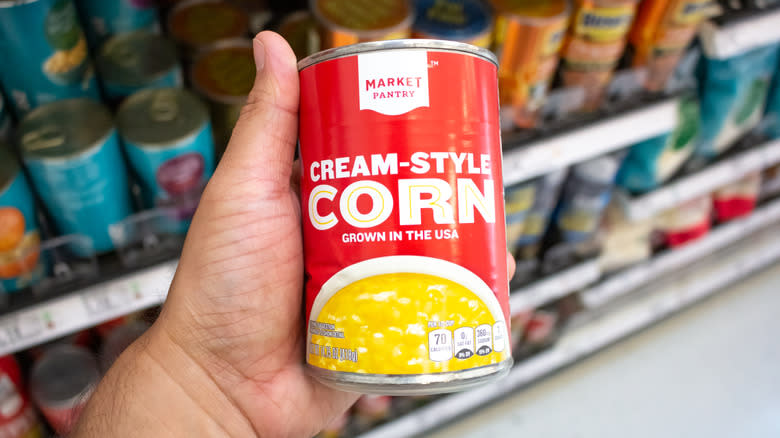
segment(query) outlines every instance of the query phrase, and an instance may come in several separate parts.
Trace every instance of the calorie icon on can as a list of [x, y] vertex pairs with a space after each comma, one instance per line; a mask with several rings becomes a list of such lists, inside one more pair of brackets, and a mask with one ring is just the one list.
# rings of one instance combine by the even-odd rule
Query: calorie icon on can
[[[490, 51], [463, 43], [433, 40], [400, 40], [360, 44], [321, 52], [301, 61], [300, 151], [303, 165], [302, 202], [306, 281], [308, 368], [315, 377], [333, 387], [367, 393], [408, 395], [461, 390], [507, 373], [512, 362], [507, 336], [509, 318], [496, 60]], [[455, 86], [467, 89], [470, 93], [452, 93]]]

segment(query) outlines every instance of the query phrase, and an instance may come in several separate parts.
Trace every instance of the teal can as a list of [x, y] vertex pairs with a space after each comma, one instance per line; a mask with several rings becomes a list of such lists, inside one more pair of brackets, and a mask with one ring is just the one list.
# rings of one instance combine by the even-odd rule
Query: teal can
[[215, 167], [215, 153], [208, 108], [193, 93], [179, 88], [143, 90], [131, 96], [120, 106], [117, 116], [118, 128], [127, 157], [140, 182], [147, 208], [172, 208], [176, 213], [176, 218], [180, 223], [180, 231], [185, 233], [198, 204], [202, 192]]
[[15, 113], [20, 117], [35, 107], [57, 100], [78, 97], [100, 98], [91, 60], [88, 55], [87, 44], [72, 0], [0, 0], [0, 59], [2, 63], [0, 78]]
[[40, 280], [44, 274], [44, 270], [40, 260], [40, 245], [41, 239], [36, 220], [34, 199], [29, 185], [26, 178], [14, 156], [10, 153], [7, 145], [0, 143], [0, 292], [14, 292], [30, 286]]
[[93, 47], [100, 47], [103, 42], [112, 35], [139, 30], [159, 32], [158, 12], [154, 0], [77, 0], [82, 19], [89, 43]]
[[110, 226], [121, 221], [132, 213], [131, 200], [126, 170], [122, 157], [117, 133], [110, 113], [104, 106], [90, 99], [81, 98], [60, 101], [40, 107], [27, 115], [19, 124], [20, 148], [33, 183], [52, 217], [59, 232], [63, 234], [80, 234], [91, 238], [96, 252], [102, 253], [114, 249], [109, 233]]
[[99, 74], [104, 91], [109, 100], [119, 100], [145, 88], [181, 87], [183, 83], [182, 73], [174, 43], [162, 36], [144, 31], [136, 31], [113, 36], [103, 44], [97, 56], [96, 62]]

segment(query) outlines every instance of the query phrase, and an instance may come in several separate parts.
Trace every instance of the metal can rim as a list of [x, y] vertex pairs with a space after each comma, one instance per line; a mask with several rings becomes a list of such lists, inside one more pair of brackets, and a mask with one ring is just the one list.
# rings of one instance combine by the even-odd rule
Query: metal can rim
[[370, 39], [381, 39], [381, 36], [386, 35], [400, 29], [407, 29], [411, 30], [415, 17], [415, 7], [410, 1], [404, 0], [408, 7], [408, 15], [398, 22], [398, 23], [388, 27], [373, 29], [353, 29], [340, 25], [325, 17], [323, 15], [317, 6], [318, 0], [309, 0], [309, 9], [317, 22], [321, 25], [324, 25], [328, 30], [333, 29], [342, 32], [355, 34]]
[[121, 86], [137, 86], [141, 87], [150, 82], [161, 79], [170, 74], [180, 66], [176, 51], [176, 47], [174, 42], [163, 35], [152, 33], [146, 30], [137, 30], [113, 35], [104, 42], [95, 56], [95, 63], [98, 68], [104, 67], [104, 63], [112, 61], [107, 56], [105, 52], [108, 47], [110, 42], [122, 40], [126, 41], [134, 37], [145, 36], [155, 40], [158, 46], [163, 46], [163, 50], [169, 49], [172, 56], [165, 70], [161, 70], [153, 75], [132, 81], [123, 81], [112, 78], [105, 75], [101, 79], [108, 82], [112, 85], [117, 84]]
[[[197, 5], [209, 3], [222, 4], [240, 12], [244, 12], [242, 10], [230, 2], [223, 0], [186, 0], [184, 1], [180, 1], [169, 10], [165, 19], [165, 24], [168, 30], [168, 35], [176, 44], [186, 46], [192, 49], [200, 50], [209, 47], [209, 44], [202, 46], [195, 44], [190, 40], [186, 40], [178, 39], [179, 35], [172, 31], [173, 27], [173, 18], [184, 9]], [[249, 25], [247, 18], [245, 31], [248, 31]], [[232, 36], [225, 39], [231, 39], [238, 38], [237, 36]], [[222, 40], [217, 40], [218, 42]]]
[[487, 49], [482, 48], [466, 43], [446, 40], [424, 39], [400, 39], [394, 40], [369, 42], [361, 43], [329, 49], [311, 55], [298, 62], [298, 70], [301, 71], [308, 67], [322, 62], [363, 53], [389, 50], [408, 49], [426, 49], [435, 51], [454, 52], [461, 53], [481, 58], [498, 66], [497, 56]]
[[246, 95], [240, 96], [221, 94], [205, 89], [196, 79], [194, 74], [195, 68], [199, 61], [215, 51], [228, 48], [247, 48], [252, 49], [252, 40], [247, 38], [231, 38], [217, 41], [202, 48], [195, 59], [190, 68], [188, 74], [192, 88], [202, 95], [215, 102], [230, 105], [244, 105], [247, 99]]
[[[30, 387], [30, 391], [35, 401], [50, 409], [58, 409], [74, 407], [79, 405], [87, 400], [92, 391], [94, 391], [100, 379], [99, 365], [92, 355], [83, 347], [71, 345], [58, 345], [51, 348], [33, 367], [30, 378], [31, 382]], [[75, 357], [80, 360], [84, 360], [82, 370], [87, 379], [91, 380], [82, 390], [72, 396], [57, 400], [51, 400], [51, 394], [47, 394], [46, 389], [41, 387], [41, 383], [34, 380], [35, 376], [40, 377], [40, 370], [52, 363], [57, 363], [53, 360], [58, 358], [51, 355], [52, 352], [68, 355], [72, 358]]]

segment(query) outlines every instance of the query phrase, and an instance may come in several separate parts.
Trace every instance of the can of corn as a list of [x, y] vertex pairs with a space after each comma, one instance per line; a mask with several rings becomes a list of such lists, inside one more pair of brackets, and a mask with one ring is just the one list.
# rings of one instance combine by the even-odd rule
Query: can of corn
[[327, 385], [356, 392], [407, 395], [457, 391], [507, 373], [512, 363], [508, 335], [509, 312], [496, 60], [492, 52], [463, 43], [434, 40], [400, 40], [359, 44], [321, 52], [301, 61], [300, 153], [303, 167], [302, 202], [306, 281], [307, 361], [310, 372]]

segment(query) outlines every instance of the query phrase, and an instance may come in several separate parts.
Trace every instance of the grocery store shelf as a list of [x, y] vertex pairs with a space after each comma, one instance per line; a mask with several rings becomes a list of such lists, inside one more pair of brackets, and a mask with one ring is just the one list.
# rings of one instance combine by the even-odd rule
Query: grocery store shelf
[[714, 22], [706, 22], [702, 24], [699, 34], [705, 52], [712, 58], [725, 59], [774, 42], [780, 41], [780, 10], [757, 12], [749, 17], [720, 25]]
[[759, 208], [746, 218], [733, 221], [718, 227], [705, 237], [630, 268], [606, 279], [595, 286], [584, 291], [581, 295], [583, 303], [586, 307], [592, 309], [601, 307], [606, 303], [631, 292], [670, 273], [682, 268], [712, 253], [741, 240], [763, 228], [780, 221], [780, 201], [777, 200]]
[[712, 294], [735, 281], [771, 264], [780, 258], [780, 233], [776, 226], [754, 239], [755, 243], [743, 244], [731, 251], [728, 258], [714, 256], [711, 263], [677, 275], [627, 304], [568, 332], [552, 348], [516, 365], [507, 378], [479, 388], [440, 399], [395, 420], [380, 426], [360, 436], [362, 438], [383, 438], [407, 436], [421, 436], [427, 431], [454, 421], [496, 399], [502, 397], [551, 373], [586, 357], [609, 345], [673, 314]]
[[10, 354], [33, 346], [42, 344], [63, 336], [127, 314], [163, 303], [177, 266], [178, 261], [170, 261], [109, 281], [105, 282], [4, 315], [0, 320], [0, 355]]
[[663, 211], [695, 198], [709, 193], [725, 185], [738, 180], [750, 173], [764, 169], [780, 162], [780, 140], [775, 140], [750, 149], [732, 156], [693, 174], [681, 178], [656, 190], [640, 196], [631, 198], [623, 197], [623, 204], [627, 218], [633, 221], [649, 218]]
[[510, 308], [513, 315], [521, 312], [535, 309], [571, 293], [582, 289], [599, 279], [601, 273], [598, 261], [594, 259], [580, 263], [559, 273], [555, 274], [513, 291], [510, 296]]
[[649, 138], [669, 132], [674, 129], [677, 121], [677, 98], [670, 98], [641, 108], [607, 118], [575, 130], [519, 146], [504, 153], [503, 162], [504, 185], [515, 184], [550, 172], [633, 144]]

